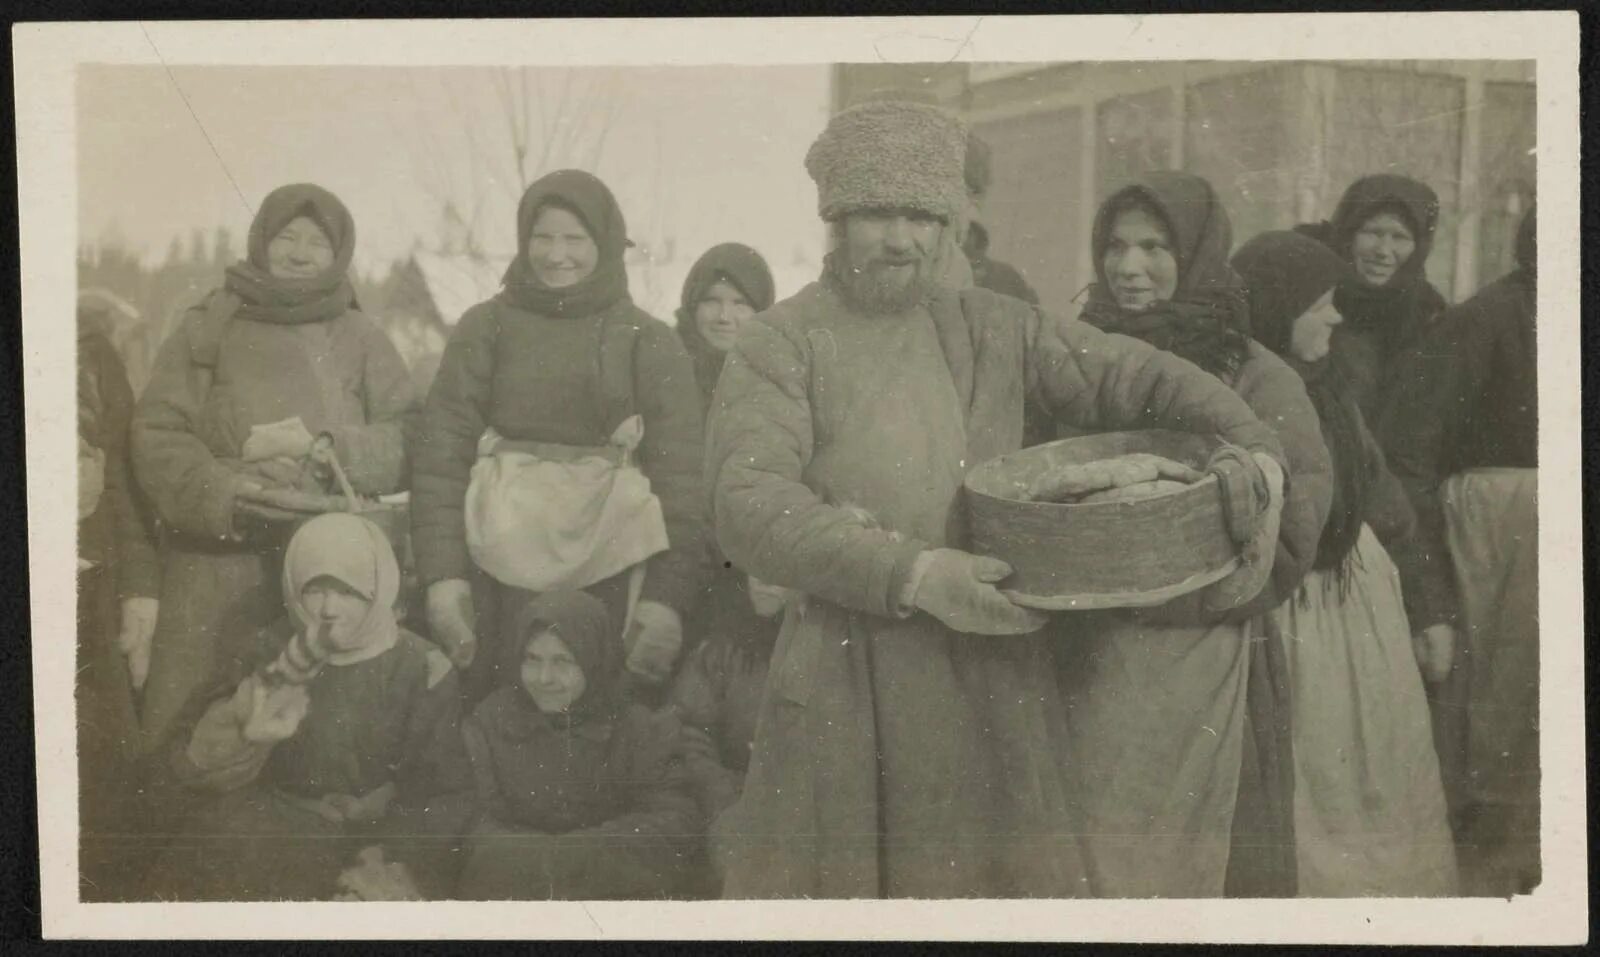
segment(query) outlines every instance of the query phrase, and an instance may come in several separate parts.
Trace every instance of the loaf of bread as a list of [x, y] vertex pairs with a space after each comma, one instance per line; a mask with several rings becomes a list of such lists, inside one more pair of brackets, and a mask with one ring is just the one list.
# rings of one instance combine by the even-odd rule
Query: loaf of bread
[[[1185, 464], [1150, 453], [1132, 453], [1085, 463], [1073, 464], [1047, 472], [1029, 485], [1027, 501], [1063, 503], [1079, 503], [1089, 501], [1088, 497], [1123, 490], [1131, 490], [1121, 498], [1144, 497], [1191, 483], [1203, 477], [1203, 473]], [[1164, 480], [1166, 484], [1160, 488], [1150, 487]]]

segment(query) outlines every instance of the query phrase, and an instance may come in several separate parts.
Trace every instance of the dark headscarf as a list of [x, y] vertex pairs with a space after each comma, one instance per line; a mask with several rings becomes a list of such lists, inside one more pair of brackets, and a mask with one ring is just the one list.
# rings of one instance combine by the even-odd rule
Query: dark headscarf
[[[224, 287], [242, 301], [234, 315], [244, 319], [285, 324], [296, 324], [332, 320], [357, 305], [348, 275], [355, 244], [355, 224], [347, 208], [333, 193], [313, 184], [292, 184], [275, 189], [262, 202], [249, 229], [246, 259], [227, 268]], [[268, 245], [293, 219], [302, 216], [309, 218], [326, 234], [334, 250], [333, 264], [319, 276], [307, 279], [280, 278], [271, 275], [268, 258]]]
[[[582, 317], [597, 314], [621, 300], [629, 300], [628, 282], [624, 259], [625, 250], [630, 246], [623, 214], [611, 191], [600, 179], [584, 171], [570, 169], [553, 172], [531, 183], [520, 201], [517, 215], [518, 251], [502, 278], [504, 288], [497, 299], [518, 308], [548, 317]], [[549, 287], [538, 279], [526, 257], [535, 222], [542, 211], [552, 205], [570, 212], [580, 220], [599, 249], [595, 270], [575, 284], [559, 288]]]
[[1330, 356], [1308, 363], [1290, 352], [1293, 325], [1318, 299], [1347, 279], [1351, 267], [1326, 245], [1300, 233], [1276, 230], [1256, 236], [1236, 252], [1231, 263], [1248, 288], [1252, 336], [1280, 356], [1305, 379], [1307, 393], [1316, 409], [1333, 464], [1335, 484], [1332, 507], [1320, 539], [1314, 568], [1340, 570], [1341, 577], [1359, 536], [1376, 476], [1376, 464], [1363, 437], [1364, 426], [1356, 397], [1338, 363]]
[[1413, 253], [1384, 286], [1374, 287], [1353, 273], [1336, 290], [1335, 301], [1349, 331], [1377, 334], [1384, 357], [1391, 357], [1420, 331], [1421, 327], [1448, 304], [1442, 295], [1426, 280], [1425, 266], [1435, 240], [1440, 204], [1432, 188], [1416, 180], [1388, 173], [1360, 178], [1345, 191], [1331, 221], [1297, 227], [1299, 231], [1323, 241], [1347, 262], [1353, 262], [1352, 245], [1357, 231], [1373, 217], [1386, 212], [1396, 214], [1412, 232], [1415, 243]]
[[[1230, 220], [1210, 184], [1199, 176], [1173, 171], [1155, 171], [1116, 191], [1101, 205], [1093, 225], [1092, 246], [1097, 282], [1091, 286], [1081, 318], [1106, 331], [1137, 337], [1186, 359], [1230, 383], [1248, 357], [1249, 321], [1247, 300], [1241, 282], [1227, 261], [1232, 241]], [[1117, 216], [1128, 209], [1143, 206], [1166, 226], [1177, 263], [1177, 284], [1173, 296], [1142, 311], [1125, 310], [1116, 303], [1105, 274], [1104, 259]]]
[[514, 640], [506, 642], [505, 658], [501, 661], [502, 678], [521, 688], [520, 670], [530, 641], [545, 630], [554, 630], [571, 652], [585, 676], [586, 689], [564, 715], [544, 715], [525, 692], [519, 696], [519, 701], [526, 705], [528, 722], [568, 727], [593, 719], [614, 717], [618, 709], [623, 656], [620, 632], [614, 627], [605, 604], [583, 591], [548, 591], [531, 600], [515, 618], [512, 634]]
[[774, 281], [768, 265], [755, 249], [738, 243], [724, 243], [711, 248], [696, 261], [685, 279], [680, 306], [676, 315], [676, 328], [695, 364], [696, 380], [707, 405], [727, 355], [711, 347], [700, 333], [695, 318], [695, 308], [710, 287], [721, 280], [732, 284], [749, 302], [754, 311], [759, 313], [770, 308], [775, 300]]

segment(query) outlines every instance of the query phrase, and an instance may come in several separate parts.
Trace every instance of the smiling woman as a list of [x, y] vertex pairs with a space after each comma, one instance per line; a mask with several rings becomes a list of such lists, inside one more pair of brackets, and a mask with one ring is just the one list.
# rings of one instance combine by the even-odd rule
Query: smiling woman
[[315, 184], [286, 184], [265, 196], [250, 229], [246, 259], [227, 267], [222, 285], [184, 315], [181, 329], [166, 340], [131, 423], [132, 458], [137, 477], [167, 529], [163, 544], [160, 612], [151, 642], [149, 675], [143, 691], [141, 727], [147, 748], [158, 745], [192, 693], [240, 649], [227, 645], [229, 625], [264, 627], [282, 610], [282, 596], [274, 570], [281, 538], [256, 519], [264, 496], [292, 492], [320, 495], [341, 490], [333, 477], [308, 466], [315, 436], [324, 435], [355, 493], [372, 497], [400, 490], [405, 479], [405, 420], [414, 413], [415, 400], [407, 370], [395, 347], [374, 320], [358, 310], [349, 275], [356, 239], [355, 221], [341, 199]]
[[1351, 256], [1361, 279], [1372, 286], [1385, 286], [1412, 256], [1416, 248], [1416, 239], [1412, 228], [1396, 212], [1381, 212], [1365, 221], [1355, 234], [1351, 246]]
[[335, 253], [332, 242], [327, 233], [312, 218], [302, 215], [296, 217], [283, 227], [268, 243], [267, 254], [269, 270], [274, 277], [285, 279], [314, 279], [333, 265]]
[[1425, 266], [1434, 241], [1440, 207], [1436, 193], [1425, 184], [1406, 177], [1382, 174], [1360, 178], [1345, 191], [1330, 222], [1302, 225], [1297, 230], [1321, 240], [1355, 268], [1335, 290], [1333, 303], [1345, 320], [1333, 333], [1330, 347], [1348, 375], [1365, 419], [1376, 426], [1391, 402], [1394, 362], [1420, 339], [1447, 303], [1443, 295], [1426, 279]]
[[1116, 213], [1101, 265], [1118, 305], [1131, 311], [1143, 311], [1158, 301], [1171, 299], [1177, 288], [1178, 268], [1171, 237], [1158, 212], [1141, 200]]

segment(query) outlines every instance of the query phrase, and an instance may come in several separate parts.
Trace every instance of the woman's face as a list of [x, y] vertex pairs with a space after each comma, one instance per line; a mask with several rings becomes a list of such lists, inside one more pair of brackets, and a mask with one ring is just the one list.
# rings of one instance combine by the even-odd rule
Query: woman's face
[[1132, 311], [1142, 311], [1157, 302], [1170, 299], [1175, 293], [1178, 280], [1178, 266], [1169, 234], [1159, 219], [1142, 207], [1134, 206], [1119, 213], [1113, 223], [1103, 261], [1103, 269], [1113, 297], [1120, 307]]
[[314, 220], [304, 216], [297, 216], [286, 225], [269, 242], [267, 247], [268, 269], [273, 277], [285, 279], [310, 279], [319, 276], [333, 265], [335, 253], [330, 238]]
[[1316, 362], [1328, 354], [1334, 328], [1344, 320], [1333, 304], [1334, 290], [1330, 288], [1303, 313], [1295, 320], [1290, 333], [1290, 352], [1304, 362]]
[[732, 284], [719, 280], [709, 287], [695, 306], [695, 320], [697, 328], [703, 338], [715, 351], [726, 352], [731, 348], [741, 327], [754, 313], [754, 309], [744, 295]]
[[345, 583], [333, 577], [324, 575], [312, 579], [301, 589], [300, 601], [317, 628], [325, 633], [331, 651], [345, 652], [359, 649], [358, 631], [373, 603]]
[[522, 685], [541, 712], [548, 714], [565, 713], [583, 694], [587, 685], [583, 670], [563, 640], [552, 630], [546, 630], [533, 637], [527, 645], [520, 675]]
[[537, 278], [548, 287], [561, 288], [573, 285], [590, 275], [596, 267], [599, 253], [597, 245], [579, 217], [567, 210], [556, 206], [547, 206], [536, 217], [526, 252], [527, 259]]
[[1414, 253], [1416, 244], [1414, 235], [1402, 219], [1394, 213], [1384, 212], [1371, 217], [1357, 230], [1352, 241], [1352, 256], [1358, 275], [1369, 285], [1377, 287], [1387, 285]]

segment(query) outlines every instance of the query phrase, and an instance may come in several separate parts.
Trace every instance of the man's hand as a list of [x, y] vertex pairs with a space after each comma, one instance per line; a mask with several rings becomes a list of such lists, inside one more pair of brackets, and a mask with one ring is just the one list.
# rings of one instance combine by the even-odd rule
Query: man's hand
[[650, 684], [658, 684], [670, 677], [682, 647], [683, 631], [680, 615], [669, 606], [651, 600], [639, 600], [635, 607], [633, 619], [624, 641], [627, 651], [626, 669]]
[[955, 549], [941, 548], [922, 553], [918, 560], [921, 574], [913, 600], [914, 605], [957, 631], [971, 634], [1004, 635], [1032, 633], [1042, 627], [1047, 619], [1043, 613], [1016, 605], [994, 586], [1012, 573], [1011, 567], [999, 559], [979, 556]]
[[447, 579], [435, 582], [428, 587], [426, 602], [428, 620], [433, 639], [445, 652], [457, 669], [464, 672], [471, 664], [477, 653], [477, 639], [475, 633], [476, 616], [469, 582], [464, 579]]
[[147, 678], [151, 655], [153, 636], [157, 621], [160, 603], [158, 599], [147, 597], [128, 597], [121, 602], [121, 626], [118, 637], [118, 648], [127, 659], [132, 685], [135, 690], [141, 690]]
[[1447, 623], [1440, 623], [1428, 627], [1413, 637], [1414, 652], [1423, 680], [1430, 684], [1439, 684], [1448, 679], [1453, 669], [1456, 632], [1453, 626]]

